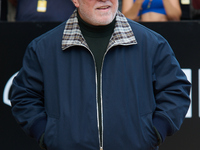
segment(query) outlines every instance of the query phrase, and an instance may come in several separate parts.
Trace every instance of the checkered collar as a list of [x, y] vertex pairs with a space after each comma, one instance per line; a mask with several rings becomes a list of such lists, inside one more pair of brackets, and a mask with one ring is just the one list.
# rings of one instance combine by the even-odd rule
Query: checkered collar
[[[109, 49], [114, 46], [119, 45], [130, 45], [137, 44], [137, 42], [131, 28], [128, 23], [127, 20], [122, 13], [118, 11], [116, 17], [116, 21], [115, 28], [113, 34], [111, 38], [107, 49]], [[66, 23], [66, 24], [63, 35], [62, 42], [62, 50], [65, 50], [70, 47], [76, 45], [83, 46], [89, 49], [89, 48], [81, 32], [80, 28], [78, 24], [77, 13], [77, 8]]]

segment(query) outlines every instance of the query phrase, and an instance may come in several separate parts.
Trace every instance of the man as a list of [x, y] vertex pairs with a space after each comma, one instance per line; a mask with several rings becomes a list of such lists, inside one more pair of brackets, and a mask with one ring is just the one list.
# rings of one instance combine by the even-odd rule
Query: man
[[169, 45], [163, 37], [133, 21], [126, 19], [118, 10], [118, 0], [73, 0], [74, 4], [77, 8], [67, 22], [62, 24], [54, 29], [32, 41], [28, 47], [25, 55], [22, 68], [13, 82], [13, 89], [11, 101], [13, 114], [26, 133], [37, 140], [41, 146], [49, 150], [123, 150], [143, 150], [158, 149], [158, 145], [164, 141], [166, 137], [175, 133], [180, 128], [188, 109], [190, 102], [189, 95], [190, 85], [180, 67]]

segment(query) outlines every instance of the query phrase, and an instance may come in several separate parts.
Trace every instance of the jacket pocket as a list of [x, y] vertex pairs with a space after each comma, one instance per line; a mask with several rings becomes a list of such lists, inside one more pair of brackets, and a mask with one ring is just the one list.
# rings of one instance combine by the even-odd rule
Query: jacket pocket
[[56, 118], [48, 117], [47, 119], [47, 123], [44, 135], [44, 143], [46, 147], [46, 149], [50, 150], [53, 149], [51, 150], [55, 149], [56, 145], [56, 142], [55, 142], [57, 138], [57, 124], [58, 120]]
[[158, 137], [156, 133], [155, 127], [153, 125], [152, 118], [153, 114], [152, 112], [150, 113], [144, 115], [143, 114], [141, 118], [142, 122], [142, 129], [143, 137], [145, 141], [146, 144], [147, 142], [148, 146], [149, 144], [152, 150], [157, 148], [158, 144], [159, 145], [158, 141]]

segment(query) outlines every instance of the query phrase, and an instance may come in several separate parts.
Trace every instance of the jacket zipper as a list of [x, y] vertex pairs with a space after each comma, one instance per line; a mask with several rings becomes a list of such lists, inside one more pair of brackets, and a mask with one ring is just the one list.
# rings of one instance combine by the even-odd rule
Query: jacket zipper
[[102, 138], [100, 140], [100, 150], [103, 150], [103, 101], [102, 90], [102, 76], [103, 66], [105, 58], [105, 57], [107, 53], [111, 47], [109, 48], [108, 48], [103, 57], [101, 66], [100, 77], [100, 98], [101, 106], [100, 104], [101, 108], [98, 109], [101, 109], [101, 121], [102, 127], [101, 125], [102, 129], [101, 132], [102, 130], [101, 134], [100, 132]]
[[[96, 96], [97, 112], [97, 120], [98, 128], [99, 138], [99, 142], [100, 150], [103, 150], [103, 109], [102, 105], [103, 107], [102, 92], [102, 74], [103, 66], [105, 58], [105, 57], [107, 53], [111, 47], [107, 49], [107, 50], [104, 55], [103, 58], [101, 66], [100, 77], [100, 104], [99, 106], [98, 97], [98, 90], [97, 73], [96, 62], [93, 54], [90, 49], [86, 46], [83, 47], [86, 47], [88, 49], [91, 54], [93, 58], [95, 69], [95, 74], [96, 90]], [[101, 111], [101, 118], [99, 112], [99, 111]], [[100, 126], [101, 124], [101, 128], [100, 130]]]
[[[88, 49], [91, 54], [93, 58], [95, 69], [95, 74], [96, 90], [96, 99], [97, 115], [97, 122], [98, 128], [99, 140], [99, 144], [100, 150], [103, 150], [103, 117], [102, 119], [103, 114], [102, 107], [102, 94], [100, 95], [101, 99], [100, 97], [101, 101], [100, 99], [101, 102], [99, 106], [98, 97], [98, 87], [97, 83], [98, 85], [97, 78], [97, 73], [96, 62], [93, 54], [90, 49], [86, 46], [83, 46]], [[99, 112], [99, 111], [101, 108], [101, 118]], [[101, 128], [100, 130], [100, 126], [101, 124]], [[101, 79], [101, 74], [100, 77]], [[101, 84], [100, 87], [101, 88]], [[101, 89], [99, 90], [101, 91]], [[100, 109], [99, 107], [100, 105]], [[102, 132], [100, 132], [101, 130]]]

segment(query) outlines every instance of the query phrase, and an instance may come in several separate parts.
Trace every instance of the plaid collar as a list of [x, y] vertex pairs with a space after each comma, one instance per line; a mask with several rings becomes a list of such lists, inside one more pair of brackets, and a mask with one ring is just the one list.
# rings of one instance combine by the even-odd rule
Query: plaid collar
[[[134, 35], [132, 30], [127, 21], [127, 20], [122, 13], [118, 11], [116, 17], [116, 21], [115, 28], [113, 34], [111, 38], [107, 49], [109, 49], [114, 46], [119, 45], [130, 45], [137, 44], [137, 42]], [[63, 35], [62, 42], [62, 50], [65, 50], [70, 47], [73, 46], [77, 45], [86, 47], [88, 50], [89, 48], [81, 32], [80, 28], [78, 24], [77, 13], [77, 8], [66, 23], [66, 24]]]

